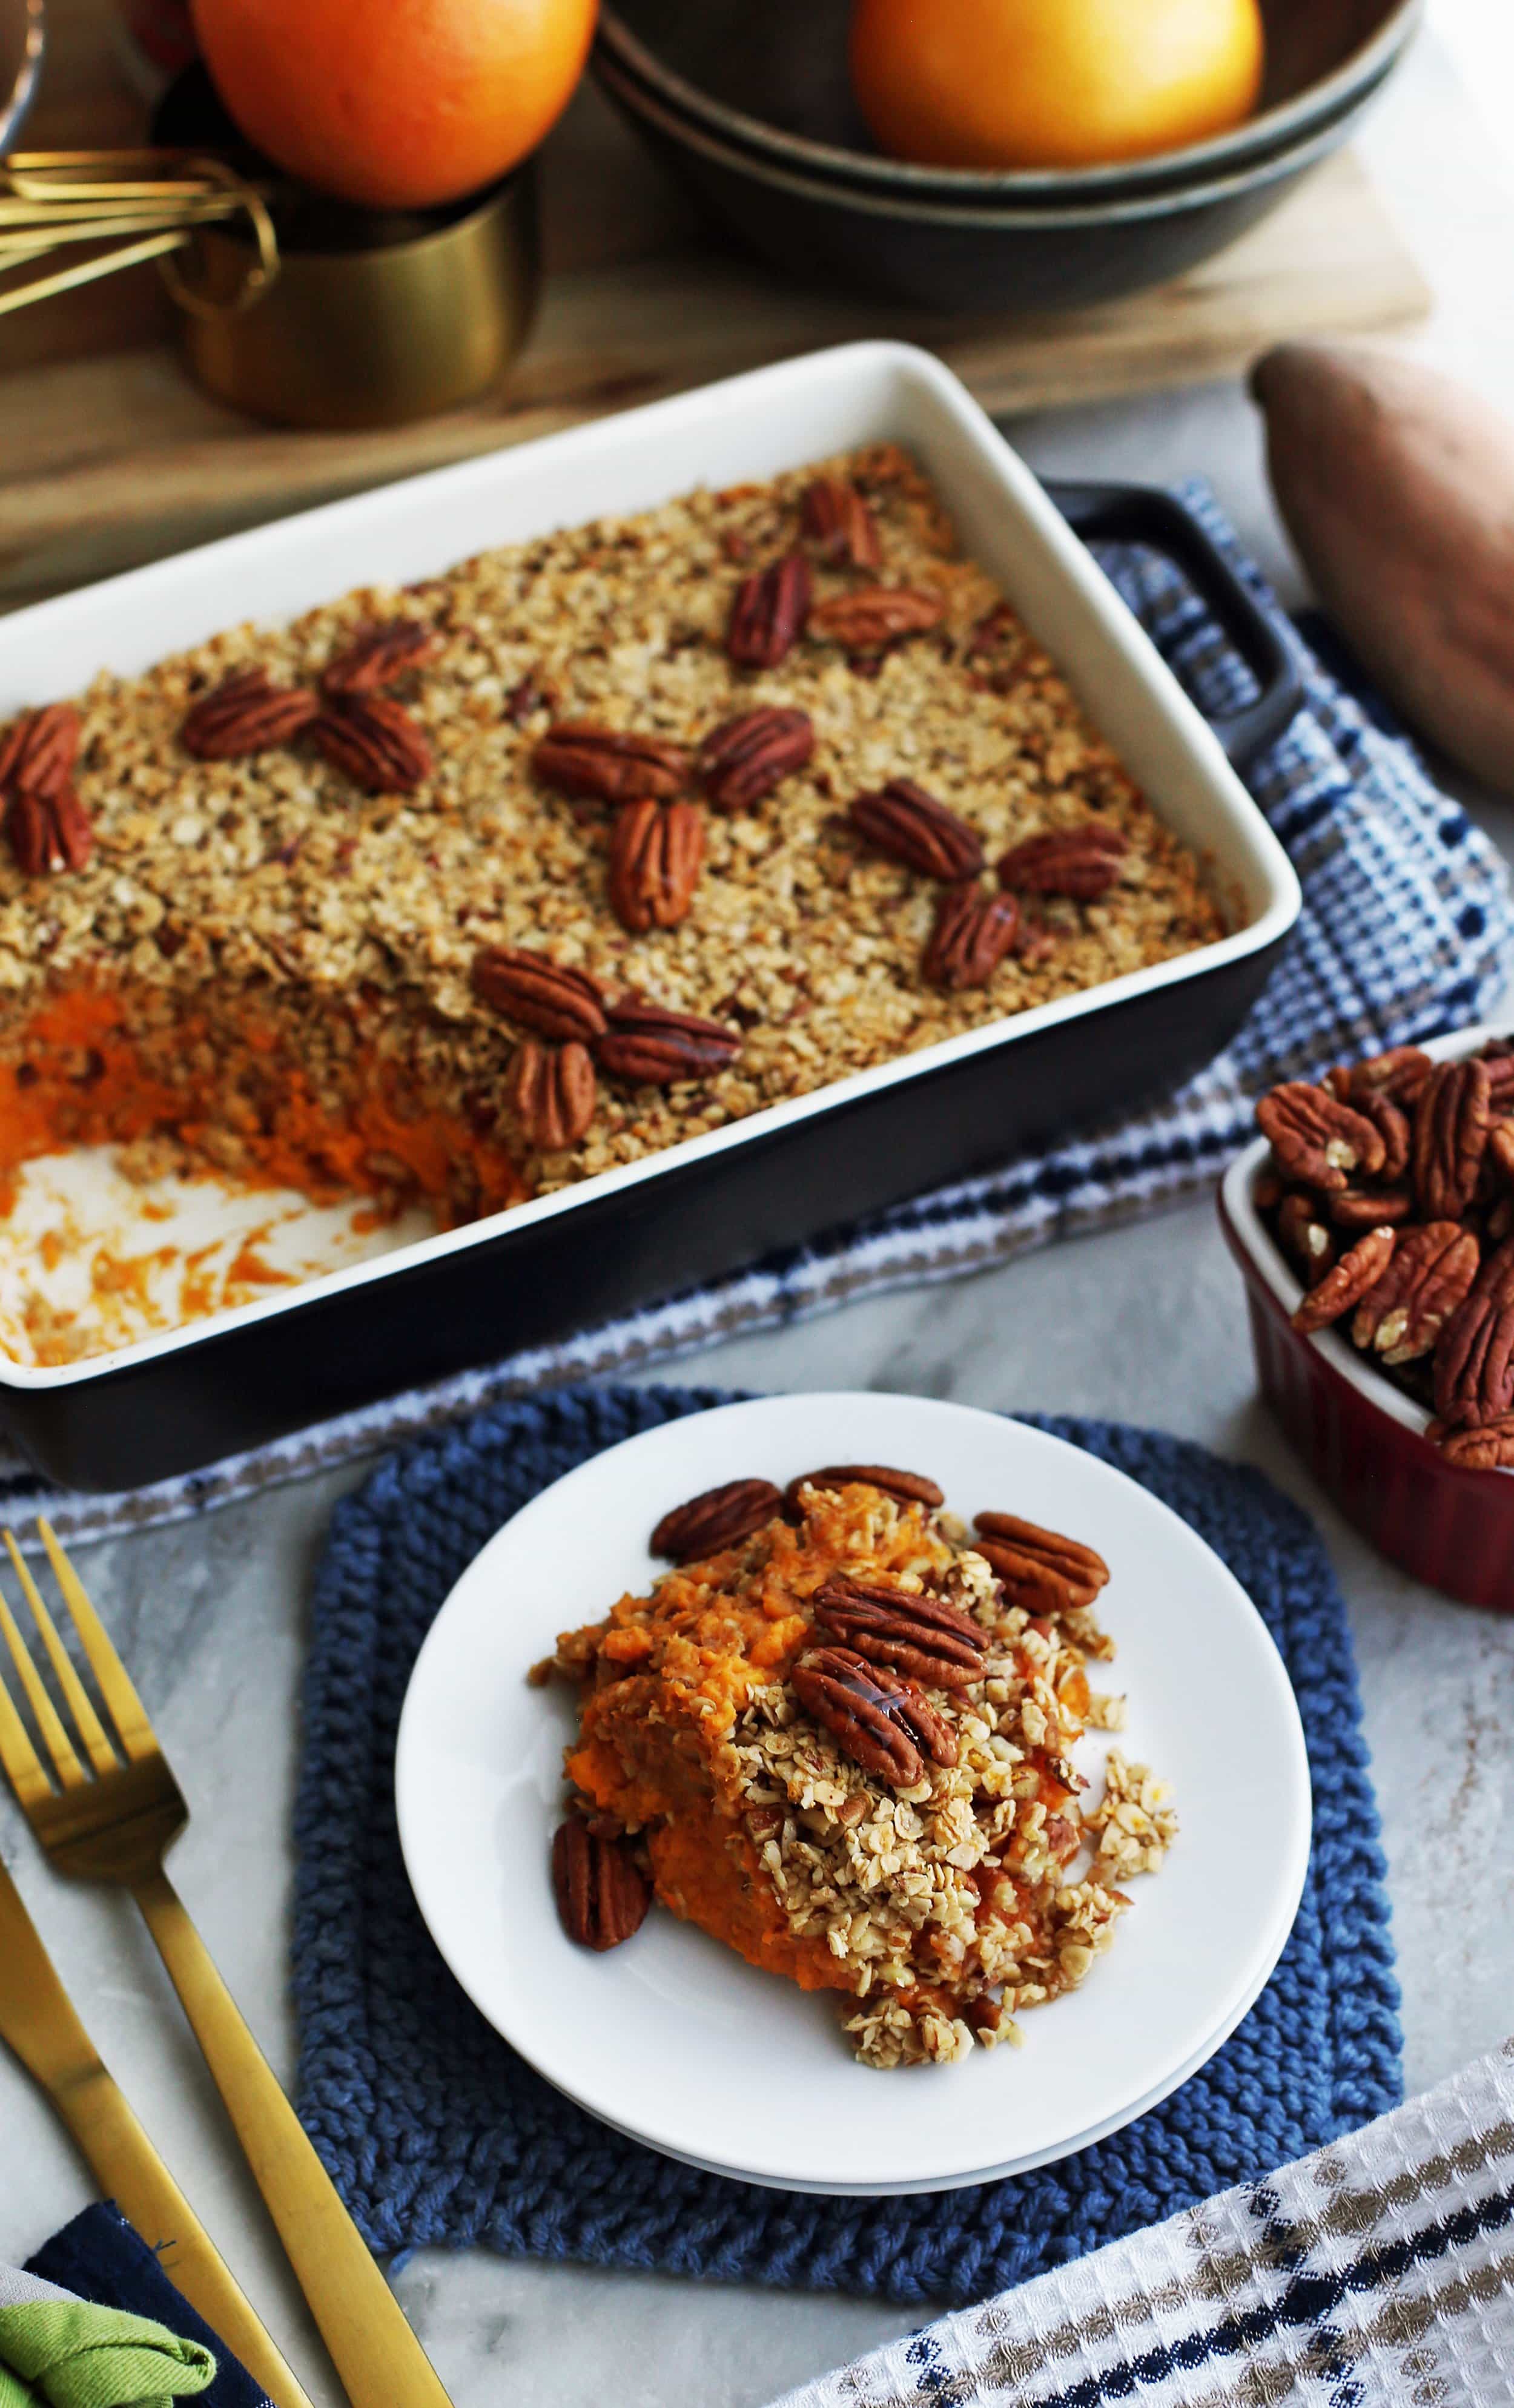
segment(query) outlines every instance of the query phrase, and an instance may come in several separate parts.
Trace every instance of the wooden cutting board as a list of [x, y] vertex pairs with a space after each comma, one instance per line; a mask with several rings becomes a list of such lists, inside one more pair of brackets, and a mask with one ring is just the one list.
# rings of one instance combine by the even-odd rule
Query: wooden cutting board
[[[777, 358], [853, 337], [886, 334], [922, 340], [940, 352], [990, 408], [1020, 410], [1233, 373], [1265, 345], [1288, 335], [1376, 331], [1422, 315], [1431, 296], [1360, 165], [1348, 152], [1316, 174], [1271, 218], [1218, 257], [1163, 289], [1063, 317], [944, 323], [792, 286], [702, 235], [685, 205], [596, 93], [585, 89], [548, 145], [542, 161], [548, 280], [537, 332], [499, 394], [464, 411], [396, 431], [310, 435], [260, 426], [204, 396], [179, 369], [166, 300], [148, 269], [0, 320], [0, 609], [329, 497], [497, 447]], [[110, 51], [111, 0], [50, 0], [49, 63], [24, 140], [33, 148], [103, 146], [142, 140], [145, 112], [123, 84]]]

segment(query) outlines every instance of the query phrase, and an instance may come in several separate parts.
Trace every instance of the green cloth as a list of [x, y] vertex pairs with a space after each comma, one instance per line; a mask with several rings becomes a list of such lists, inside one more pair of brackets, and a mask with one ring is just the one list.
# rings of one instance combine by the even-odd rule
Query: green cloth
[[209, 2349], [182, 2339], [156, 2322], [118, 2310], [69, 2300], [40, 2300], [0, 2309], [0, 2408], [149, 2408], [204, 2391], [215, 2378], [216, 2361]]

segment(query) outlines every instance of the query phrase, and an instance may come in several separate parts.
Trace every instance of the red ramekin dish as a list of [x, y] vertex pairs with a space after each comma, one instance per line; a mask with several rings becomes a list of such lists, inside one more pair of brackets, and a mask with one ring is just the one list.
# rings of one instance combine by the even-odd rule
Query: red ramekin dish
[[[1344, 1514], [1386, 1556], [1424, 1584], [1465, 1603], [1514, 1611], [1514, 1472], [1473, 1470], [1452, 1466], [1424, 1436], [1429, 1413], [1387, 1379], [1334, 1326], [1308, 1337], [1293, 1329], [1291, 1317], [1305, 1291], [1254, 1208], [1254, 1188], [1271, 1150], [1261, 1137], [1232, 1166], [1219, 1190], [1218, 1208], [1222, 1229], [1246, 1282], [1253, 1344], [1262, 1391], [1292, 1447]], [[1486, 1025], [1428, 1043], [1423, 1050], [1440, 1060], [1461, 1057], [1507, 1030]]]

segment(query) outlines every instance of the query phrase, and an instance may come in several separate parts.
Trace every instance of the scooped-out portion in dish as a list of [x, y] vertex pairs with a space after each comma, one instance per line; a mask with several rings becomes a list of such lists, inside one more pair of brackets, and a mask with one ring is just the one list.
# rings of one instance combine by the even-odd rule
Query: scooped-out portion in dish
[[1093, 1549], [1007, 1512], [983, 1512], [972, 1532], [945, 1512], [934, 1481], [886, 1466], [827, 1466], [779, 1489], [763, 1480], [736, 1480], [664, 1517], [652, 1544], [676, 1563], [647, 1596], [624, 1596], [605, 1619], [566, 1635], [532, 1678], [571, 1682], [580, 1691], [578, 1737], [567, 1753], [570, 1810], [554, 1842], [552, 1875], [569, 1937], [600, 1951], [630, 1940], [655, 1899], [769, 1972], [844, 1997], [844, 2025], [860, 2061], [880, 2068], [954, 2060], [1020, 2035], [1017, 2015], [1080, 1985], [1131, 1903], [1120, 1883], [1159, 1868], [1177, 1828], [1162, 1784], [1111, 1747], [1097, 1799], [1071, 1757], [1085, 1731], [1122, 1727], [1124, 1699], [1091, 1688], [1088, 1671], [1115, 1655], [1091, 1609], [1110, 1572]]
[[[119, 1147], [124, 1179], [204, 1175], [454, 1225], [496, 1213], [964, 1033], [1197, 950], [1226, 933], [1198, 861], [1162, 824], [992, 580], [964, 552], [934, 490], [904, 451], [881, 444], [796, 471], [489, 551], [412, 588], [357, 591], [279, 628], [240, 626], [132, 679], [104, 675], [85, 695], [0, 718], [0, 1209], [30, 1160], [79, 1147]], [[42, 1275], [25, 1359], [65, 1363], [120, 1340], [48, 1293]]]

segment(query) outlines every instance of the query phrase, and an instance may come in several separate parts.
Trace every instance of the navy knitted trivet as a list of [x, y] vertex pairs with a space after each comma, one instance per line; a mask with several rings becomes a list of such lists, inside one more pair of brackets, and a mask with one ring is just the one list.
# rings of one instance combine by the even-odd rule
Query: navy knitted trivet
[[1069, 2160], [996, 2184], [925, 2197], [858, 2201], [778, 2192], [694, 2172], [613, 2133], [549, 2087], [493, 2032], [454, 1983], [423, 1928], [401, 1866], [393, 1802], [393, 1750], [402, 1698], [419, 1645], [456, 1578], [493, 1532], [540, 1489], [608, 1444], [730, 1398], [721, 1391], [576, 1387], [503, 1406], [397, 1453], [338, 1509], [317, 1582], [298, 1804], [295, 1985], [301, 2036], [301, 2113], [368, 2241], [380, 2251], [482, 2243], [503, 2252], [952, 2304], [978, 2299], [1305, 2153], [1391, 2107], [1401, 2096], [1397, 2000], [1375, 1810], [1344, 1602], [1319, 1542], [1305, 1516], [1255, 1471], [1223, 1463], [1188, 1441], [1115, 1424], [1035, 1420], [1137, 1479], [1187, 1520], [1228, 1563], [1256, 1603], [1286, 1659], [1303, 1716], [1314, 1782], [1316, 1844], [1296, 1929], [1266, 1992], [1222, 2050], [1160, 2108]]

